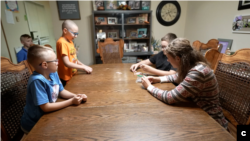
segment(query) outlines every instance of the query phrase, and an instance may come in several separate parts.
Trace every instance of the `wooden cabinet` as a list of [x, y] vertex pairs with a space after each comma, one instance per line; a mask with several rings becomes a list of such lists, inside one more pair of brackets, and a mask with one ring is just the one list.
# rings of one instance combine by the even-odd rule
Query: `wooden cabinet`
[[[93, 36], [95, 48], [94, 49], [96, 59], [96, 63], [101, 63], [100, 59], [100, 55], [96, 52], [97, 47], [98, 49], [97, 42], [100, 41], [105, 41], [102, 39], [97, 38], [97, 33], [101, 30], [106, 33], [106, 38], [113, 38], [113, 40], [118, 40], [123, 39], [124, 41], [124, 57], [136, 57], [141, 59], [145, 59], [150, 57], [153, 53], [151, 49], [151, 33], [152, 15], [152, 11], [138, 10], [118, 10], [116, 11], [93, 11], [92, 17], [93, 19], [93, 28], [94, 34]], [[136, 62], [132, 62], [124, 61], [124, 63], [134, 63]]]

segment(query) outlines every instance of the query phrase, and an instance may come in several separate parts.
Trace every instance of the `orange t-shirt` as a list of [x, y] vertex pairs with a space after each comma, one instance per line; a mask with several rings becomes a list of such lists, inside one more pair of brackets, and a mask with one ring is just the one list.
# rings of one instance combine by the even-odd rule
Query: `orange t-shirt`
[[73, 68], [69, 68], [65, 66], [62, 60], [63, 55], [64, 56], [68, 56], [70, 62], [75, 63], [77, 63], [77, 59], [76, 50], [72, 41], [68, 42], [64, 37], [60, 37], [57, 42], [56, 45], [57, 53], [57, 57], [59, 61], [58, 68], [58, 72], [59, 78], [64, 80], [67, 81], [71, 79], [73, 75], [77, 72], [77, 69]]

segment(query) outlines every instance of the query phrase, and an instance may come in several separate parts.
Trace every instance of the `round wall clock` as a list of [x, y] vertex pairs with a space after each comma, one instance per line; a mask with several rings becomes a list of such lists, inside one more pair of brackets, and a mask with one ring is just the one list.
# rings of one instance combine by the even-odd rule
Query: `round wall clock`
[[181, 14], [181, 8], [178, 2], [176, 1], [161, 1], [156, 10], [156, 15], [158, 22], [165, 26], [170, 26], [174, 24], [178, 21]]

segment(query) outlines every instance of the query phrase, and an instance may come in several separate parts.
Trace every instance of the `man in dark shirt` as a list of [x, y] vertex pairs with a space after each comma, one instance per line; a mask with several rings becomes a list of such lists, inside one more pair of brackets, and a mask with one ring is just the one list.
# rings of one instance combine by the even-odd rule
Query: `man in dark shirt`
[[[133, 64], [130, 69], [131, 71], [135, 72], [139, 67], [143, 69], [145, 71], [151, 73], [149, 74], [154, 74], [160, 76], [175, 74], [176, 73], [176, 69], [172, 67], [172, 66], [167, 60], [167, 58], [165, 54], [164, 56], [163, 50], [167, 47], [170, 42], [177, 38], [177, 36], [176, 35], [172, 33], [168, 33], [168, 34], [164, 36], [161, 40], [162, 51], [155, 55], [149, 59], [144, 60], [136, 64]], [[156, 68], [154, 68], [148, 65], [154, 65], [155, 63]]]

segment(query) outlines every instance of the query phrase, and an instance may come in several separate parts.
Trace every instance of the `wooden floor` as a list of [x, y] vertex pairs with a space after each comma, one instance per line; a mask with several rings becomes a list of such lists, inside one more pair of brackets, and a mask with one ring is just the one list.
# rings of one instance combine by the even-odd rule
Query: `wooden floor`
[[[199, 108], [193, 103], [181, 103], [173, 105], [168, 105], [156, 99], [144, 89], [141, 88], [141, 83], [135, 83], [137, 77], [129, 70], [130, 64], [100, 64], [98, 65], [92, 65], [93, 73], [90, 75], [80, 72], [70, 80], [65, 89], [66, 89], [74, 93], [85, 93], [88, 97], [88, 101], [85, 103], [78, 106], [72, 106], [50, 113], [44, 115], [34, 127], [25, 139], [26, 141], [43, 140], [60, 140], [64, 141], [79, 140], [89, 141], [96, 140], [105, 140], [109, 141], [118, 140], [129, 140], [136, 141], [140, 140], [147, 141], [161, 141], [165, 140], [188, 141], [202, 140], [221, 141], [226, 141], [235, 140], [229, 133], [205, 112]], [[170, 90], [174, 88], [174, 85], [170, 83], [165, 83], [161, 84], [155, 84], [156, 86], [166, 90]]]

